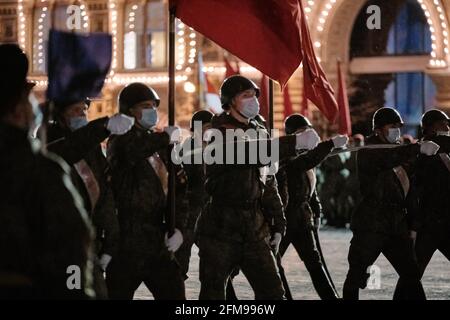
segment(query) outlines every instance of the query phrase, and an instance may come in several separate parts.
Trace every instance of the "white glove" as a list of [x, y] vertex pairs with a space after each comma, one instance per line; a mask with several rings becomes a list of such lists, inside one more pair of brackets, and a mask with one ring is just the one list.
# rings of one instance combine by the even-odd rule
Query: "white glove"
[[278, 232], [274, 234], [270, 242], [270, 246], [272, 247], [275, 255], [279, 254], [278, 253], [280, 244], [282, 239], [282, 235]]
[[135, 119], [126, 115], [122, 114], [118, 113], [120, 114], [116, 114], [110, 118], [107, 124], [107, 128], [111, 133], [112, 134], [118, 135], [122, 135], [128, 132], [132, 127], [134, 125]]
[[334, 145], [334, 148], [342, 148], [347, 145], [348, 141], [349, 140], [347, 135], [339, 135], [335, 136], [331, 139]]
[[431, 141], [426, 141], [420, 144], [420, 152], [428, 156], [431, 156], [436, 155], [440, 147], [439, 146], [439, 145]]
[[303, 132], [298, 134], [296, 134], [296, 149], [302, 149], [311, 150], [315, 148], [319, 144], [320, 140], [320, 138], [317, 133], [314, 129], [308, 129]]
[[112, 258], [110, 255], [106, 254], [102, 254], [102, 255], [99, 260], [99, 263], [102, 270], [105, 271], [110, 262]]
[[169, 238], [168, 237], [168, 233], [165, 234], [165, 243], [168, 250], [172, 252], [176, 252], [182, 244], [183, 242], [183, 236], [181, 232], [177, 229], [175, 229], [175, 231], [173, 235]]
[[181, 131], [179, 127], [177, 126], [169, 126], [164, 128], [164, 132], [165, 132], [169, 135], [170, 139], [170, 143], [176, 143], [180, 141], [181, 137]]

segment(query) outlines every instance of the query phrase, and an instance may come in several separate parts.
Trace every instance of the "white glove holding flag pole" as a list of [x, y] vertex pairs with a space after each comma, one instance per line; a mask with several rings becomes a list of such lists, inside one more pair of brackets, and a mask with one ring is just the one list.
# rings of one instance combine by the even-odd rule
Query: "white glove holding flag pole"
[[107, 124], [107, 128], [111, 133], [112, 134], [118, 135], [122, 135], [126, 133], [131, 129], [134, 124], [135, 119], [126, 115], [120, 113], [113, 116], [109, 119]]
[[168, 233], [165, 234], [165, 243], [168, 250], [172, 252], [176, 252], [182, 244], [183, 242], [183, 236], [181, 232], [177, 229], [176, 230], [175, 228], [174, 233], [169, 239], [168, 237]]
[[439, 146], [439, 145], [431, 141], [427, 141], [420, 143], [420, 152], [425, 155], [430, 156], [436, 155], [440, 147]]
[[271, 239], [270, 244], [270, 245], [273, 249], [274, 253], [274, 255], [277, 255], [278, 253], [280, 244], [282, 239], [282, 235], [279, 233], [274, 233], [274, 234]]
[[164, 132], [165, 132], [169, 135], [171, 144], [175, 143], [180, 142], [181, 136], [181, 131], [179, 127], [177, 126], [169, 126], [164, 128]]
[[334, 145], [334, 148], [342, 148], [346, 146], [348, 142], [348, 136], [344, 135], [339, 135], [335, 136], [331, 139]]
[[320, 138], [317, 133], [314, 129], [308, 129], [304, 131], [304, 132], [296, 134], [296, 148], [297, 150], [302, 149], [311, 150], [315, 148], [319, 144], [320, 140]]
[[107, 267], [109, 264], [112, 258], [109, 254], [102, 254], [102, 255], [99, 260], [99, 262], [100, 266], [103, 271], [106, 271]]

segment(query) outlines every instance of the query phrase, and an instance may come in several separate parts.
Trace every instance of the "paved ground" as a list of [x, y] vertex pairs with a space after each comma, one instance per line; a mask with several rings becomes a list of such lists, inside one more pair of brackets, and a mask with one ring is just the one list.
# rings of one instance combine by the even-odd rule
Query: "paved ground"
[[[352, 235], [350, 231], [329, 229], [331, 230], [322, 230], [320, 234], [325, 257], [336, 286], [341, 294], [346, 274], [348, 268], [347, 257], [350, 239]], [[437, 252], [434, 256], [423, 278], [423, 283], [428, 299], [450, 299], [450, 264], [443, 255]], [[291, 289], [294, 299], [309, 300], [318, 299], [311, 282], [308, 274], [303, 264], [298, 257], [295, 251], [291, 246], [286, 253], [283, 259], [283, 264]], [[372, 299], [387, 300], [391, 299], [398, 277], [393, 268], [383, 256], [380, 256], [375, 264], [380, 268], [380, 289], [361, 291], [360, 295], [361, 299]], [[190, 266], [189, 278], [186, 282], [186, 290], [188, 299], [197, 299], [199, 294], [200, 284], [198, 280], [198, 260], [197, 249], [195, 246]], [[253, 293], [249, 285], [244, 276], [241, 274], [235, 278], [234, 282], [237, 294], [240, 299], [253, 299]], [[142, 284], [135, 294], [135, 299], [153, 299], [151, 294]]]

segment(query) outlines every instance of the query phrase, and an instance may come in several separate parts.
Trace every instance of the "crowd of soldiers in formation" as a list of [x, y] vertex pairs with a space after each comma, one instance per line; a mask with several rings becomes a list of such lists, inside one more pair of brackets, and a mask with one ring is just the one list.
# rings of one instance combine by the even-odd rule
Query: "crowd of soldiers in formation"
[[[337, 292], [325, 267], [316, 240], [322, 214], [322, 207], [317, 190], [316, 168], [334, 151], [346, 148], [348, 137], [340, 134], [322, 142], [307, 117], [295, 113], [284, 121], [285, 136], [270, 138], [263, 118], [259, 114], [259, 89], [255, 83], [243, 76], [233, 76], [224, 80], [220, 91], [224, 112], [216, 116], [205, 110], [194, 113], [191, 124], [199, 121], [203, 128], [182, 143], [193, 144], [206, 130], [255, 129], [269, 140], [278, 138], [280, 163], [278, 172], [267, 174], [263, 164], [188, 164], [175, 166], [176, 214], [172, 233], [166, 222], [168, 190], [169, 146], [177, 142], [170, 139], [177, 127], [167, 127], [161, 132], [155, 132], [160, 100], [156, 91], [142, 83], [132, 83], [119, 92], [119, 114], [88, 122], [86, 116], [90, 101], [53, 101], [44, 106], [48, 113], [39, 129], [36, 125], [38, 107], [32, 91], [34, 85], [27, 81], [28, 58], [16, 45], [0, 45], [0, 52], [0, 189], [2, 196], [0, 203], [0, 292], [1, 298], [62, 299], [132, 299], [135, 291], [143, 282], [156, 299], [185, 299], [185, 282], [193, 243], [199, 247], [200, 299], [235, 299], [232, 279], [241, 271], [247, 278], [257, 299], [286, 299], [287, 286], [281, 279], [278, 262], [292, 243], [309, 272], [315, 288], [321, 299], [358, 299], [359, 289], [366, 288], [368, 268], [382, 252], [400, 275], [393, 299], [426, 299], [420, 279], [434, 252], [438, 249], [450, 260], [450, 157], [449, 117], [437, 109], [426, 112], [422, 120], [422, 137], [416, 143], [404, 144], [399, 143], [403, 120], [394, 108], [380, 108], [373, 116], [373, 132], [368, 138], [356, 137], [356, 145], [364, 147], [351, 154], [352, 165], [347, 175], [355, 179], [348, 191], [353, 197], [351, 227], [353, 234], [348, 256], [349, 268], [342, 293]], [[320, 195], [329, 198], [336, 193], [337, 184], [322, 185]], [[107, 139], [106, 158], [100, 145]], [[200, 139], [202, 148], [209, 143]], [[37, 132], [37, 138], [32, 138], [30, 132]]]

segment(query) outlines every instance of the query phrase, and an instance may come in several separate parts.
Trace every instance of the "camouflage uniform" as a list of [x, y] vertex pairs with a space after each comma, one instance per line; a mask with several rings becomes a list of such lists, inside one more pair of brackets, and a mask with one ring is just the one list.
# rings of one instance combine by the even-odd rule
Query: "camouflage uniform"
[[[132, 299], [135, 291], [143, 281], [156, 299], [185, 299], [184, 279], [176, 260], [172, 258], [165, 245], [164, 238], [167, 229], [164, 223], [164, 218], [167, 208], [167, 201], [165, 193], [164, 175], [169, 141], [169, 136], [165, 133], [154, 133], [134, 126], [130, 131], [121, 136], [112, 136], [108, 143], [107, 157], [112, 169], [112, 182], [118, 213], [120, 229], [120, 241], [118, 258], [111, 261], [106, 273], [106, 279], [109, 294], [111, 299]], [[176, 227], [181, 230], [184, 223], [184, 219], [182, 203], [178, 201]], [[177, 184], [177, 200], [184, 199], [184, 185], [180, 178]], [[156, 163], [160, 165], [160, 170], [156, 170], [151, 163]]]
[[[69, 169], [66, 164], [57, 157], [51, 154], [44, 156], [31, 146], [25, 131], [0, 123], [0, 191], [3, 196], [0, 206], [0, 250], [2, 257], [0, 264], [0, 296], [6, 298], [71, 299], [93, 298], [95, 295], [92, 289], [93, 239], [93, 231], [80, 197], [73, 186], [68, 175]], [[67, 271], [69, 266], [79, 266], [81, 273], [81, 289], [68, 290], [67, 282], [70, 275]]]
[[[348, 258], [349, 268], [343, 291], [344, 299], [357, 299], [359, 289], [365, 289], [368, 276], [368, 269], [375, 261], [382, 252], [396, 270], [400, 277], [393, 299], [424, 299], [425, 295], [420, 280], [419, 272], [413, 249], [412, 241], [409, 236], [409, 222], [406, 208], [409, 202], [414, 202], [413, 192], [408, 192], [404, 187], [405, 181], [410, 181], [413, 176], [416, 159], [420, 149], [419, 145], [415, 144], [391, 149], [366, 149], [358, 152], [357, 158], [362, 200], [356, 209], [352, 218], [351, 228], [353, 232]], [[373, 135], [366, 140], [368, 145], [379, 144], [383, 143], [379, 137]]]
[[416, 181], [419, 200], [418, 206], [413, 219], [412, 229], [418, 232], [415, 246], [416, 253], [421, 275], [423, 274], [435, 251], [439, 250], [446, 258], [450, 260], [450, 208], [449, 204], [450, 184], [450, 161], [449, 157], [450, 149], [450, 137], [442, 136], [432, 137], [431, 140], [441, 146], [437, 155], [430, 157], [420, 155], [419, 157], [417, 177]]
[[320, 219], [322, 210], [319, 198], [315, 189], [316, 181], [314, 169], [331, 151], [334, 146], [331, 140], [319, 144], [315, 149], [308, 152], [287, 162], [283, 169], [279, 171], [277, 175], [284, 204], [287, 206], [286, 210], [287, 228], [286, 235], [282, 240], [280, 246], [280, 254], [283, 255], [291, 243], [303, 261], [311, 277], [314, 286], [317, 292], [322, 299], [333, 299], [337, 298], [337, 294], [334, 290], [326, 273], [323, 268], [321, 259], [315, 243], [313, 231], [314, 225], [314, 219]]
[[[200, 276], [201, 286], [200, 299], [225, 299], [225, 289], [229, 276], [238, 266], [247, 278], [254, 291], [256, 299], [283, 299], [284, 292], [273, 255], [267, 240], [270, 236], [270, 228], [269, 221], [274, 221], [272, 229], [284, 234], [285, 220], [282, 210], [266, 210], [262, 213], [263, 192], [277, 191], [272, 197], [277, 200], [281, 209], [281, 201], [275, 184], [272, 188], [267, 187], [268, 183], [264, 182], [260, 170], [261, 165], [237, 164], [233, 165], [223, 164], [207, 165], [206, 174], [206, 190], [211, 197], [198, 219], [197, 228], [200, 262]], [[226, 129], [246, 129], [253, 128], [268, 135], [267, 130], [253, 119], [248, 125], [239, 122], [226, 112], [212, 119], [212, 127], [220, 130], [224, 133]], [[295, 137], [281, 137], [280, 150], [280, 157], [295, 155]], [[268, 217], [275, 212], [277, 216]]]
[[[183, 167], [186, 174], [187, 182], [187, 194], [186, 192], [188, 211], [183, 230], [183, 244], [176, 253], [177, 259], [184, 274], [188, 273], [192, 247], [195, 241], [195, 225], [204, 205], [208, 199], [208, 195], [205, 190], [204, 186], [206, 177], [205, 176], [205, 172], [206, 168], [204, 164], [194, 164], [193, 159], [192, 158], [190, 164], [183, 163]], [[200, 144], [196, 143], [196, 139], [190, 138], [183, 142], [188, 145], [191, 145], [192, 149], [202, 147], [201, 142]]]
[[[105, 128], [109, 118], [105, 117], [90, 122], [85, 126], [75, 131], [72, 131], [56, 122], [49, 125], [47, 133], [48, 143], [48, 149], [62, 157], [72, 168], [71, 172], [72, 180], [77, 189], [83, 198], [85, 207], [90, 214], [96, 233], [96, 253], [97, 257], [94, 272], [95, 289], [97, 294], [97, 298], [107, 298], [107, 292], [102, 271], [97, 259], [103, 254], [107, 254], [113, 257], [117, 254], [119, 235], [119, 228], [112, 191], [110, 184], [108, 172], [109, 168], [105, 157], [101, 149], [100, 143], [108, 137], [110, 132]], [[81, 178], [77, 170], [83, 165], [87, 166], [92, 175], [93, 182], [98, 186], [98, 190], [90, 190], [89, 182]], [[97, 194], [92, 195], [93, 192], [97, 192]]]

